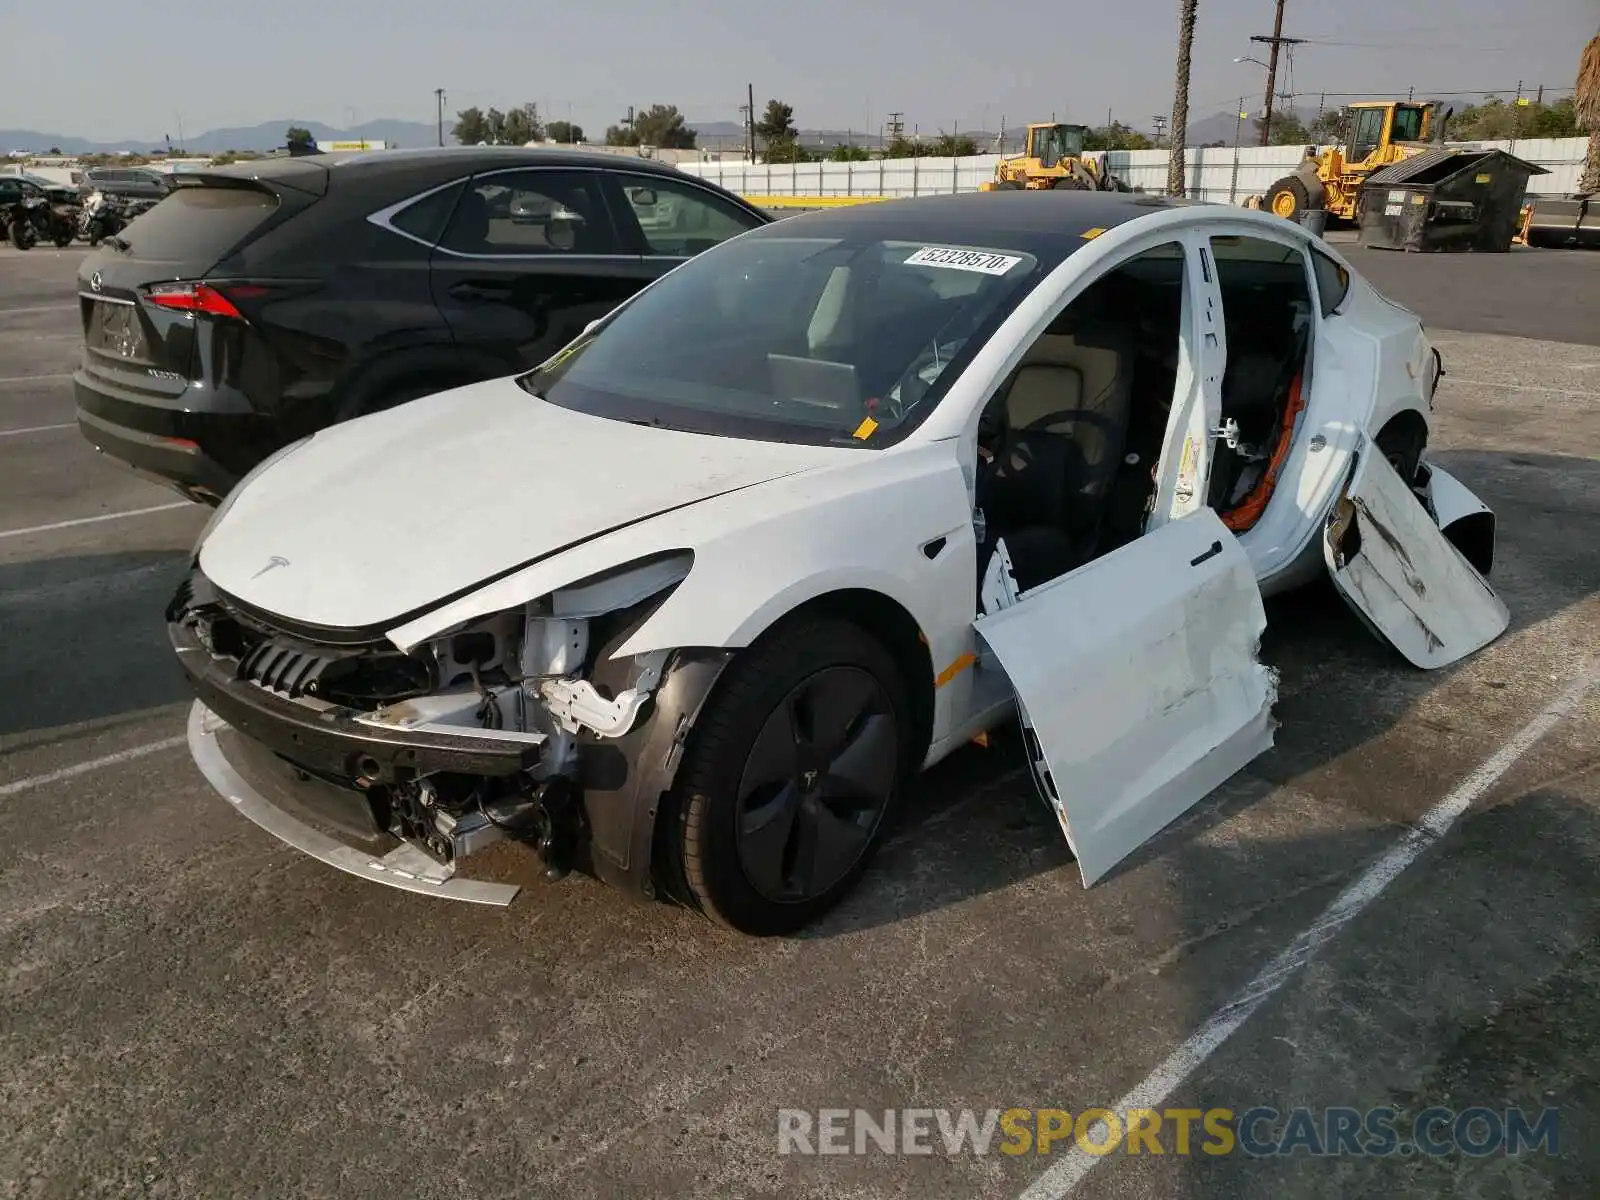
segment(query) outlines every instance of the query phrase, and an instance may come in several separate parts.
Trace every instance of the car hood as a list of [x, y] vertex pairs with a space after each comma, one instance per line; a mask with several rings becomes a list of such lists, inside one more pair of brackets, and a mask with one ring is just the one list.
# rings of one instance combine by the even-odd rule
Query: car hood
[[437, 394], [320, 432], [240, 487], [202, 542], [199, 567], [217, 587], [253, 607], [297, 622], [339, 629], [376, 628], [518, 567], [644, 518], [855, 456], [860, 452], [685, 433], [572, 412], [537, 399], [507, 378]]

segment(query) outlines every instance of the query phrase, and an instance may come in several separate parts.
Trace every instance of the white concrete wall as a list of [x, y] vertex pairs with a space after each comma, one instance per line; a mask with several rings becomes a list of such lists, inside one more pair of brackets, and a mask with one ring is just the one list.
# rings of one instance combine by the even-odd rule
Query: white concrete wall
[[[981, 182], [992, 178], [999, 155], [967, 157], [882, 160], [868, 162], [773, 165], [736, 162], [681, 162], [679, 167], [744, 195], [781, 196], [909, 196], [976, 190]], [[1187, 190], [1192, 198], [1237, 203], [1252, 195], [1260, 195], [1299, 162], [1303, 146], [1191, 148], [1186, 151]], [[1529, 194], [1561, 194], [1575, 190], [1586, 150], [1586, 138], [1457, 143], [1458, 145], [1504, 149], [1552, 172], [1530, 179]], [[1109, 152], [1110, 169], [1134, 187], [1157, 193], [1165, 189], [1168, 158], [1166, 150]]]

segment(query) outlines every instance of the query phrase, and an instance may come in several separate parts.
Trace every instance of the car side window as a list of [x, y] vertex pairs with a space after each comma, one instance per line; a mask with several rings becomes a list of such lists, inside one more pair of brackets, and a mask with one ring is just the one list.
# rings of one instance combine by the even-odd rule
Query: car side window
[[1325, 318], [1333, 316], [1348, 295], [1350, 284], [1350, 274], [1345, 268], [1323, 253], [1312, 249], [1312, 261], [1319, 295], [1321, 315]]
[[430, 245], [436, 244], [441, 235], [462, 190], [462, 184], [458, 182], [420, 197], [394, 214], [389, 222], [397, 229]]
[[463, 191], [438, 246], [460, 254], [483, 256], [517, 256], [561, 254], [617, 254], [617, 244], [593, 173], [555, 170], [529, 170], [477, 176]]
[[689, 257], [761, 224], [760, 220], [704, 188], [668, 178], [637, 175], [618, 177], [622, 192], [639, 227], [648, 253], [662, 256]]

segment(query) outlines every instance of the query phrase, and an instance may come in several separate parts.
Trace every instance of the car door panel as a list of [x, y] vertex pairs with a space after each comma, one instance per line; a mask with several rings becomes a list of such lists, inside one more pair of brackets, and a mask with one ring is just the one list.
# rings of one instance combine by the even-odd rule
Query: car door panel
[[1078, 860], [1087, 887], [1272, 744], [1276, 676], [1256, 655], [1266, 618], [1252, 568], [1237, 541], [1211, 509], [1204, 507], [1074, 571], [1018, 596], [1012, 604], [976, 618], [975, 631], [1010, 679], [1024, 721], [1036, 778]]
[[[645, 285], [651, 276], [639, 255], [622, 252], [593, 172], [527, 170], [479, 175], [468, 185], [430, 261], [432, 296], [458, 345], [493, 355], [513, 369], [536, 366]], [[573, 211], [583, 217], [581, 243], [574, 238], [570, 248], [552, 232]], [[476, 226], [462, 214], [476, 204]]]
[[1335, 587], [1372, 632], [1420, 669], [1435, 669], [1455, 662], [1496, 640], [1509, 625], [1509, 611], [1490, 585], [1439, 527], [1438, 521], [1367, 437], [1363, 438], [1351, 478], [1323, 534], [1324, 557]]

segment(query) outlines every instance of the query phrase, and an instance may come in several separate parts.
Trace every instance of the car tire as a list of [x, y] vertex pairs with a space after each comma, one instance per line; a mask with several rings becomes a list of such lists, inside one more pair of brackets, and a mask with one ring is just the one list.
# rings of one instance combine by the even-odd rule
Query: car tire
[[1426, 432], [1414, 424], [1392, 421], [1382, 429], [1373, 443], [1408, 486], [1414, 484], [1426, 442]]
[[1054, 180], [1051, 186], [1052, 190], [1090, 190], [1089, 186], [1080, 179], [1073, 176], [1063, 176]]
[[[906, 685], [892, 656], [878, 640], [854, 624], [836, 618], [800, 618], [773, 630], [733, 661], [697, 722], [667, 810], [675, 814], [674, 849], [690, 899], [713, 921], [757, 937], [792, 933], [820, 917], [847, 895], [871, 860], [913, 766], [912, 712]], [[847, 760], [852, 778], [837, 772]]]

